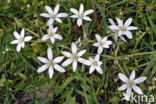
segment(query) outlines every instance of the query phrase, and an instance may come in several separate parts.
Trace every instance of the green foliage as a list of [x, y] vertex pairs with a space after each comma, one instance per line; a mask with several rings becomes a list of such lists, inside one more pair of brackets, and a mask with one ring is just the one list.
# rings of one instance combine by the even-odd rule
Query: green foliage
[[[119, 80], [117, 74], [122, 72], [128, 75], [132, 70], [136, 70], [138, 77], [144, 75], [148, 77], [147, 81], [144, 84], [140, 85], [144, 93], [147, 95], [155, 94], [155, 90], [151, 90], [148, 88], [154, 84], [153, 78], [156, 74], [156, 35], [156, 1], [154, 0], [9, 0], [1, 0], [0, 3], [0, 96], [0, 103], [5, 104], [77, 104], [118, 104], [122, 103], [129, 104], [129, 102], [122, 102], [121, 99], [123, 97], [122, 92], [117, 91], [117, 88], [122, 84]], [[103, 76], [97, 73], [89, 74], [89, 67], [81, 65], [78, 65], [77, 71], [73, 73], [71, 65], [65, 68], [67, 72], [63, 74], [56, 71], [51, 81], [46, 70], [44, 73], [38, 74], [36, 70], [42, 64], [38, 61], [37, 56], [46, 56], [47, 43], [54, 48], [53, 49], [54, 57], [60, 56], [62, 50], [70, 50], [71, 42], [77, 40], [79, 36], [83, 37], [81, 50], [86, 48], [87, 52], [84, 56], [85, 58], [96, 55], [96, 48], [91, 45], [96, 41], [95, 34], [97, 33], [104, 37], [108, 35], [110, 39], [113, 39], [112, 34], [108, 28], [109, 23], [107, 18], [111, 18], [115, 19], [115, 17], [123, 18], [125, 20], [130, 17], [133, 17], [133, 25], [139, 28], [136, 32], [133, 32], [133, 39], [128, 41], [128, 45], [120, 40], [112, 45], [111, 49], [108, 49], [101, 55], [103, 64]], [[63, 40], [59, 41], [52, 45], [49, 41], [42, 43], [41, 38], [46, 32], [47, 27], [46, 26], [47, 19], [41, 17], [40, 13], [46, 12], [44, 6], [49, 4], [53, 9], [58, 2], [61, 6], [59, 11], [65, 12], [71, 15], [69, 9], [73, 7], [78, 9], [81, 2], [84, 3], [85, 10], [92, 8], [96, 11], [91, 16], [93, 22], [83, 22], [83, 27], [77, 28], [75, 19], [70, 19], [70, 17], [64, 18], [62, 24], [54, 22], [54, 26], [58, 26], [58, 33], [63, 36]], [[16, 45], [11, 45], [10, 42], [14, 39], [13, 32], [16, 31], [20, 32], [22, 27], [26, 29], [26, 35], [34, 36], [30, 43], [26, 43], [26, 47], [19, 53], [16, 52]]]

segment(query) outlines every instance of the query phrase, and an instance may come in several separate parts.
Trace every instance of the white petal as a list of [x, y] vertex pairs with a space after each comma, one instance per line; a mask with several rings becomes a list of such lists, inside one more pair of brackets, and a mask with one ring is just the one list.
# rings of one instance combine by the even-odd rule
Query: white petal
[[75, 9], [74, 8], [70, 8], [70, 11], [77, 15], [78, 15], [79, 12]]
[[48, 60], [46, 58], [42, 57], [37, 57], [37, 59], [41, 61], [43, 63], [48, 63]]
[[114, 25], [108, 27], [111, 29], [114, 30], [119, 30], [120, 28], [118, 26]]
[[79, 52], [78, 53], [77, 55], [79, 56], [79, 57], [83, 55], [86, 51], [87, 50], [83, 50]]
[[45, 9], [49, 12], [47, 13], [52, 14], [53, 12], [53, 11], [49, 6], [45, 6]]
[[121, 28], [123, 25], [123, 20], [122, 20], [118, 18], [116, 18], [118, 24]]
[[131, 26], [129, 26], [129, 28], [128, 26], [126, 30], [137, 30], [137, 27]]
[[80, 27], [82, 24], [82, 19], [80, 18], [78, 19], [77, 20], [77, 25]]
[[122, 36], [121, 35], [121, 39], [126, 43], [127, 43], [126, 39]]
[[135, 70], [133, 70], [130, 76], [130, 79], [131, 81], [135, 79]]
[[132, 33], [130, 31], [126, 31], [124, 32], [129, 39], [132, 39]]
[[103, 47], [101, 46], [99, 46], [98, 50], [98, 54], [101, 54], [103, 51]]
[[61, 53], [65, 56], [68, 57], [72, 57], [72, 54], [66, 51], [62, 51]]
[[15, 30], [14, 34], [15, 38], [18, 38], [16, 39], [20, 38], [20, 36]]
[[119, 37], [125, 33], [123, 31], [119, 31], [118, 34]]
[[18, 40], [14, 40], [9, 43], [11, 44], [18, 44], [20, 42]]
[[77, 67], [77, 61], [74, 61], [72, 65], [74, 73], [76, 71]]
[[64, 56], [60, 56], [56, 58], [52, 61], [55, 63], [58, 63], [62, 61], [64, 58]]
[[83, 19], [87, 21], [92, 21], [92, 19], [86, 16], [84, 16]]
[[132, 22], [132, 18], [128, 18], [125, 23], [124, 26], [128, 27]]
[[23, 44], [19, 43], [16, 48], [17, 52], [20, 52], [22, 45]]
[[49, 14], [45, 13], [41, 13], [40, 16], [46, 17], [50, 18], [51, 16]]
[[90, 9], [84, 12], [84, 14], [85, 16], [90, 14], [94, 12], [94, 10], [92, 9]]
[[124, 90], [129, 86], [127, 84], [124, 84], [117, 89], [120, 91]]
[[25, 47], [25, 43], [23, 41], [21, 44], [22, 49], [23, 48]]
[[48, 47], [47, 54], [49, 60], [52, 60], [53, 59], [53, 55], [52, 50], [50, 47]]
[[54, 44], [55, 40], [55, 38], [54, 37], [50, 37], [51, 42]]
[[53, 24], [54, 20], [53, 18], [50, 18], [47, 23], [47, 26], [49, 26]]
[[100, 66], [99, 66], [97, 67], [96, 68], [97, 72], [101, 74], [103, 74], [103, 72]]
[[54, 14], [57, 14], [59, 10], [59, 5], [58, 3], [54, 9]]
[[45, 35], [42, 37], [42, 41], [47, 41], [45, 40], [49, 39], [49, 35]]
[[87, 65], [91, 65], [89, 60], [84, 59], [82, 58], [78, 58], [78, 61], [83, 64]]
[[60, 23], [62, 23], [62, 20], [59, 18], [55, 18], [56, 21]]
[[93, 44], [93, 46], [98, 47], [100, 46], [99, 42], [97, 42]]
[[21, 38], [24, 38], [25, 32], [24, 28], [23, 27], [20, 34]]
[[143, 94], [142, 90], [138, 87], [139, 86], [134, 85], [132, 87], [135, 92], [139, 94]]
[[105, 37], [101, 40], [104, 42], [106, 42], [108, 37]]
[[128, 79], [124, 74], [120, 73], [118, 75], [121, 80], [126, 83], [129, 81]]
[[107, 45], [111, 45], [112, 43], [112, 41], [108, 41], [110, 40], [106, 41], [106, 43]]
[[134, 80], [134, 84], [137, 84], [143, 82], [148, 78], [146, 77], [142, 77], [138, 78]]
[[72, 63], [72, 59], [68, 59], [62, 63], [63, 68], [64, 67], [67, 66]]
[[95, 36], [98, 42], [100, 42], [102, 39], [100, 35], [96, 34]]
[[69, 15], [66, 13], [60, 13], [56, 16], [59, 17], [67, 17]]
[[93, 67], [92, 65], [89, 70], [89, 74], [91, 74], [95, 69], [94, 65]]
[[26, 36], [24, 39], [24, 41], [29, 41], [34, 37], [30, 36]]
[[95, 60], [98, 61], [99, 61], [100, 57], [100, 55], [98, 53], [95, 57]]
[[126, 98], [130, 99], [131, 95], [132, 89], [131, 87], [128, 87], [126, 91]]
[[57, 71], [62, 72], [62, 73], [65, 72], [65, 69], [57, 64], [55, 64], [54, 67]]
[[79, 13], [83, 13], [84, 11], [84, 5], [82, 3], [80, 4]]
[[39, 73], [45, 71], [49, 66], [50, 65], [46, 64], [42, 66], [36, 71]]
[[118, 41], [118, 34], [115, 33], [114, 36], [115, 41]]
[[110, 48], [109, 45], [106, 44], [102, 46], [105, 48]]
[[56, 27], [52, 29], [54, 33], [56, 33], [58, 28]]
[[113, 20], [109, 18], [110, 19], [108, 19], [111, 24], [112, 25], [116, 25], [114, 21]]
[[77, 53], [77, 47], [75, 43], [73, 42], [71, 46], [72, 53], [75, 54]]
[[54, 72], [53, 67], [49, 67], [49, 70], [48, 71], [50, 79], [53, 77]]
[[71, 15], [73, 16], [69, 16], [72, 18], [78, 18], [78, 15]]
[[57, 34], [56, 33], [54, 37], [59, 40], [62, 40], [63, 39], [61, 35]]

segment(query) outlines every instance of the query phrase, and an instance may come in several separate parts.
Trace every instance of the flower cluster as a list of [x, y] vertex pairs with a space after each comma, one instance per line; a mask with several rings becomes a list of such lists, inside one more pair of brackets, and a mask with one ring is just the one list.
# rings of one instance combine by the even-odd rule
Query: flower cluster
[[[65, 56], [61, 56], [54, 58], [52, 50], [50, 47], [47, 50], [47, 56], [48, 58], [41, 57], [37, 57], [44, 65], [38, 68], [37, 72], [40, 73], [48, 69], [48, 71], [50, 79], [52, 78], [54, 73], [54, 69], [62, 73], [65, 72], [64, 66], [65, 67], [71, 64], [74, 72], [76, 71], [78, 63], [84, 64], [85, 65], [90, 66], [89, 70], [89, 74], [93, 73], [96, 70], [99, 74], [103, 74], [103, 71], [101, 67], [102, 65], [102, 61], [100, 61], [100, 56], [105, 48], [107, 49], [114, 43], [110, 40], [108, 40], [108, 37], [102, 37], [96, 33], [95, 38], [98, 40], [92, 45], [99, 48], [97, 50], [97, 55], [93, 56], [95, 57], [89, 57], [89, 59], [85, 59], [82, 57], [86, 52], [86, 50], [79, 50], [77, 46], [81, 42], [80, 37], [77, 42], [73, 42], [71, 45], [71, 52], [65, 51], [60, 52]], [[57, 27], [53, 27], [53, 22], [55, 21], [61, 23], [62, 23], [61, 17], [66, 17], [69, 15], [66, 13], [59, 13], [58, 14], [60, 5], [56, 5], [56, 6], [53, 11], [49, 6], [45, 6], [45, 10], [46, 9], [48, 13], [42, 13], [39, 15], [44, 17], [49, 18], [47, 25], [49, 27], [47, 30], [47, 34], [46, 34], [42, 37], [42, 41], [45, 41], [49, 39], [53, 45], [55, 43], [55, 39], [61, 40], [64, 38], [59, 34], [57, 34]], [[131, 30], [137, 30], [137, 27], [131, 26], [130, 25], [132, 22], [132, 18], [129, 18], [124, 24], [123, 21], [118, 18], [116, 18], [118, 25], [116, 25], [114, 21], [111, 19], [108, 20], [112, 24], [108, 27], [114, 32], [114, 37], [116, 41], [120, 38], [125, 42], [127, 42], [125, 38], [125, 36], [130, 39], [132, 39], [132, 35]], [[132, 89], [139, 94], [143, 94], [141, 90], [136, 84], [140, 83], [146, 80], [146, 77], [141, 77], [137, 79], [135, 79], [135, 71], [133, 71], [129, 79], [124, 75], [120, 73], [119, 78], [126, 83], [117, 89], [119, 90], [123, 90], [127, 89], [126, 94], [127, 101], [130, 97]], [[84, 11], [84, 6], [81, 2], [80, 6], [79, 11], [73, 8], [70, 8], [70, 11], [75, 14], [70, 16], [72, 18], [77, 18], [77, 24], [80, 28], [81, 24], [82, 26], [83, 20], [89, 21], [92, 21], [91, 17], [86, 16], [94, 12], [94, 10], [90, 9], [91, 10]], [[28, 36], [24, 37], [25, 33], [25, 31], [23, 28], [20, 34], [20, 36], [15, 30], [14, 35], [16, 39], [17, 40], [12, 41], [11, 44], [18, 44], [17, 47], [17, 52], [20, 52], [21, 48], [25, 48], [25, 42], [32, 40], [32, 36]], [[59, 64], [66, 56], [67, 58], [61, 65]]]

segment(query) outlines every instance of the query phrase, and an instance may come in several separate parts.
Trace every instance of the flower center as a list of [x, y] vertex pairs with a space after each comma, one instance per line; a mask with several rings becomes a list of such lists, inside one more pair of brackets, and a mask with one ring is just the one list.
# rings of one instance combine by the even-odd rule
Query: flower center
[[25, 40], [23, 38], [18, 38], [19, 43], [21, 43]]
[[83, 17], [83, 13], [79, 13], [79, 17], [82, 18]]
[[124, 26], [122, 26], [121, 29], [124, 30], [127, 28]]
[[56, 18], [56, 14], [52, 13], [51, 16], [52, 18]]
[[129, 86], [132, 86], [134, 84], [131, 82], [129, 82]]
[[49, 34], [50, 37], [54, 36], [54, 34], [55, 33], [51, 32]]
[[93, 65], [97, 66], [97, 61], [95, 61], [94, 60]]
[[100, 46], [103, 46], [105, 43], [104, 42], [100, 42]]
[[73, 57], [73, 60], [77, 60], [77, 56], [75, 54]]
[[49, 64], [51, 66], [55, 65], [53, 63], [53, 62], [50, 61]]

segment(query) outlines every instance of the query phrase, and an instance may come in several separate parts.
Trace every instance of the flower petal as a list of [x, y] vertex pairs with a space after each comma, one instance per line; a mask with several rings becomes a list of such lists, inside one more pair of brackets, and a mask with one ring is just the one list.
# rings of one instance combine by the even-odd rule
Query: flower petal
[[48, 63], [48, 60], [46, 58], [42, 57], [37, 57], [37, 59], [43, 63]]
[[109, 19], [111, 18], [108, 19], [111, 24], [112, 25], [116, 25], [114, 21], [112, 20], [114, 19]]
[[25, 47], [25, 43], [23, 41], [21, 44], [22, 49], [23, 48]]
[[123, 31], [119, 31], [118, 34], [119, 37], [123, 35], [125, 33]]
[[48, 74], [49, 72], [49, 78], [51, 79], [53, 76], [54, 72], [53, 67], [49, 67]]
[[59, 5], [58, 3], [54, 9], [54, 14], [57, 14], [59, 10]]
[[126, 83], [129, 81], [128, 79], [124, 74], [120, 73], [118, 75], [121, 80]]
[[47, 13], [41, 13], [40, 16], [46, 17], [50, 18], [51, 16]]
[[131, 95], [132, 89], [131, 87], [128, 87], [126, 91], [126, 95], [125, 95], [127, 99], [130, 99]]
[[25, 32], [24, 28], [23, 27], [20, 34], [21, 38], [24, 38]]
[[89, 70], [89, 74], [91, 74], [95, 69], [94, 65], [93, 67], [92, 65]]
[[30, 36], [26, 36], [24, 39], [25, 42], [29, 41], [34, 37]]
[[69, 15], [66, 13], [60, 13], [56, 16], [59, 17], [67, 17]]
[[124, 32], [129, 39], [132, 39], [132, 33], [130, 31], [126, 31]]
[[20, 36], [15, 30], [14, 35], [16, 39], [20, 38]]
[[87, 21], [91, 21], [93, 20], [89, 17], [85, 16], [82, 18]]
[[133, 70], [130, 76], [130, 80], [133, 81], [135, 78], [135, 70]]
[[84, 7], [83, 3], [80, 4], [79, 13], [83, 13], [84, 11]]
[[37, 72], [40, 73], [46, 70], [49, 66], [50, 65], [46, 64], [44, 65], [39, 68], [38, 68]]
[[69, 17], [74, 18], [78, 18], [78, 15], [72, 15]]
[[143, 77], [145, 76], [138, 78], [134, 80], [134, 84], [137, 84], [143, 82], [147, 79], [147, 77]]
[[101, 42], [102, 39], [100, 35], [96, 34], [95, 36], [98, 42]]
[[52, 50], [50, 47], [48, 47], [47, 54], [49, 60], [52, 60], [53, 59], [53, 55]]
[[78, 58], [78, 61], [83, 64], [86, 65], [90, 65], [90, 61], [82, 58]]
[[45, 41], [50, 38], [49, 35], [45, 34], [47, 35], [45, 35], [42, 37], [42, 41]]
[[49, 26], [53, 24], [54, 20], [53, 18], [50, 18], [47, 23], [47, 26]]
[[99, 61], [100, 57], [100, 55], [98, 53], [95, 57], [95, 60], [98, 61]]
[[101, 46], [99, 46], [98, 50], [98, 54], [101, 54], [103, 51], [103, 47]]
[[17, 52], [20, 52], [22, 45], [23, 44], [19, 43], [16, 48]]
[[126, 30], [137, 30], [138, 28], [133, 26], [129, 26], [129, 28], [128, 26]]
[[132, 87], [135, 92], [139, 94], [143, 94], [142, 90], [138, 87], [139, 86], [134, 85]]
[[55, 38], [54, 37], [50, 37], [51, 42], [54, 44], [55, 40]]
[[56, 57], [53, 61], [54, 63], [58, 63], [62, 61], [64, 58], [64, 56], [58, 56], [60, 57]]
[[103, 74], [103, 72], [100, 66], [97, 66], [96, 69], [98, 73]]
[[62, 23], [62, 20], [59, 18], [55, 18], [56, 21], [60, 23]]
[[66, 51], [62, 51], [61, 53], [65, 56], [68, 57], [72, 57], [72, 54]]
[[50, 15], [51, 13], [52, 15], [53, 11], [49, 6], [45, 6], [45, 8]]
[[121, 39], [126, 43], [127, 43], [126, 39], [122, 36], [121, 35]]
[[75, 14], [78, 15], [79, 12], [75, 9], [74, 8], [70, 8], [70, 11]]
[[117, 89], [120, 91], [124, 90], [129, 86], [127, 84], [124, 84]]
[[115, 30], [119, 30], [120, 28], [119, 27], [115, 25], [113, 25], [109, 26], [110, 29]]
[[93, 46], [98, 47], [100, 46], [99, 42], [97, 42], [93, 44]]
[[14, 40], [9, 43], [11, 44], [18, 44], [20, 42], [18, 40]]
[[84, 12], [84, 14], [85, 16], [90, 14], [94, 12], [94, 10], [92, 9], [90, 9]]
[[73, 54], [77, 54], [77, 47], [75, 43], [73, 42], [71, 46], [71, 49]]
[[128, 18], [125, 23], [124, 26], [128, 27], [132, 22], [132, 18]]
[[118, 18], [116, 18], [118, 24], [121, 28], [123, 25], [123, 20], [122, 20]]
[[54, 67], [57, 71], [62, 72], [62, 73], [65, 72], [65, 69], [59, 65], [57, 64], [55, 64]]
[[83, 50], [77, 53], [79, 54], [76, 54], [80, 57], [87, 51], [85, 50]]
[[78, 19], [77, 20], [77, 25], [80, 27], [82, 24], [82, 19], [80, 18]]
[[77, 61], [74, 61], [72, 65], [74, 73], [76, 71], [77, 67]]
[[56, 33], [54, 37], [59, 40], [62, 40], [63, 39], [61, 35], [57, 34]]
[[112, 41], [108, 41], [110, 40], [106, 41], [106, 43], [107, 45], [111, 45], [112, 43]]
[[64, 67], [67, 66], [72, 63], [72, 59], [68, 59], [62, 63], [63, 68]]

